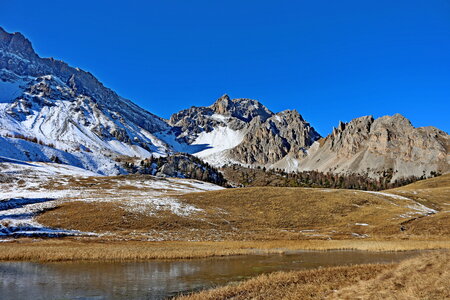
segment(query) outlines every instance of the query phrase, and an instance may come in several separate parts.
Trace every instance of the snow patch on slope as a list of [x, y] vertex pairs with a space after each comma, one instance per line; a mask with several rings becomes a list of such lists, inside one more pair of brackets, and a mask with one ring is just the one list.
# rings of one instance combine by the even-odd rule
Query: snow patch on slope
[[[72, 166], [52, 163], [36, 162], [31, 163], [23, 161], [0, 157], [0, 180], [1, 184], [0, 195], [0, 236], [52, 236], [92, 234], [72, 231], [47, 228], [36, 222], [34, 217], [43, 211], [68, 201], [101, 202], [111, 202], [129, 211], [151, 215], [155, 215], [160, 211], [170, 211], [178, 216], [188, 217], [192, 214], [202, 212], [199, 208], [172, 197], [179, 194], [223, 189], [223, 187], [208, 183], [195, 180], [151, 177], [153, 176], [113, 177], [103, 176]], [[104, 189], [98, 186], [107, 184], [110, 188]]]
[[194, 154], [201, 158], [207, 157], [213, 154], [227, 150], [235, 147], [243, 141], [244, 135], [241, 131], [237, 131], [232, 129], [228, 127], [221, 126], [216, 128], [210, 132], [201, 132], [192, 145], [205, 145], [206, 149]]
[[23, 83], [22, 81], [11, 82], [3, 81], [0, 79], [0, 102], [11, 102], [23, 93], [23, 88], [22, 90], [21, 86]]
[[64, 164], [88, 170], [92, 172], [107, 175], [115, 175], [124, 171], [113, 161], [104, 155], [80, 151], [71, 153], [44, 145], [42, 145], [21, 139], [0, 137], [0, 157], [3, 157], [3, 160], [8, 158], [23, 161], [51, 162], [56, 158]]

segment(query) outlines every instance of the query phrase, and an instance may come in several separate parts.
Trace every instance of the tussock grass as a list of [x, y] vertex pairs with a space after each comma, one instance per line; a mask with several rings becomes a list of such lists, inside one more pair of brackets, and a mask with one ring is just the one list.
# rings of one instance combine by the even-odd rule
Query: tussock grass
[[448, 299], [450, 295], [450, 272], [448, 268], [450, 261], [450, 256], [448, 252], [442, 253], [429, 253], [397, 264], [383, 265], [375, 265], [371, 264], [350, 266], [323, 268], [303, 271], [279, 272], [261, 275], [241, 283], [176, 298], [180, 300], [213, 299], [342, 299]]
[[[258, 230], [263, 231], [269, 228], [275, 231], [273, 237], [283, 235], [288, 239], [317, 238], [320, 234], [323, 238], [346, 239], [355, 234], [366, 235], [377, 238], [392, 236], [403, 238], [409, 238], [413, 235], [421, 235], [422, 231], [406, 232], [401, 230], [403, 223], [420, 215], [411, 213], [415, 211], [410, 208], [412, 201], [398, 199], [380, 194], [374, 194], [351, 190], [312, 189], [301, 188], [256, 187], [252, 188], [232, 189], [202, 193], [180, 195], [179, 199], [203, 209], [207, 212], [203, 218], [211, 223], [217, 224], [219, 228], [233, 227], [245, 232], [247, 230]], [[430, 231], [423, 233], [428, 236], [433, 235], [442, 236], [440, 231]], [[314, 234], [306, 234], [304, 230], [315, 230]], [[412, 214], [408, 219], [401, 216]], [[368, 224], [368, 226], [362, 226], [358, 224]], [[281, 231], [289, 231], [289, 235]]]
[[[358, 239], [362, 237], [378, 239], [438, 239], [448, 238], [450, 225], [449, 218], [450, 173], [442, 176], [417, 182], [388, 192], [408, 197], [426, 206], [440, 211], [435, 215], [423, 217], [411, 208], [413, 201], [354, 190], [310, 188], [264, 187], [245, 188], [197, 193], [181, 194], [175, 190], [161, 193], [155, 193], [156, 188], [138, 188], [148, 180], [158, 180], [148, 176], [69, 178], [68, 184], [54, 185], [52, 189], [81, 189], [89, 191], [89, 202], [84, 202], [79, 199], [70, 199], [56, 208], [45, 212], [36, 219], [39, 223], [51, 227], [102, 233], [112, 233], [130, 238], [130, 233], [135, 237], [141, 233], [142, 239], [185, 240], [205, 241], [216, 240], [327, 239]], [[201, 209], [188, 216], [180, 216], [167, 209], [158, 210], [147, 207], [145, 212], [127, 209], [128, 194], [137, 195], [145, 200], [146, 194], [150, 197], [169, 197]], [[115, 193], [120, 195], [120, 201], [103, 201], [116, 198]]]
[[286, 272], [279, 272], [261, 275], [237, 285], [230, 285], [216, 289], [176, 298], [179, 300], [235, 299], [233, 300], [248, 299], [323, 299], [332, 293], [332, 291], [344, 285], [349, 285], [357, 282], [361, 280], [368, 280], [385, 270], [393, 267], [389, 265], [366, 265], [362, 266], [340, 267], [325, 268], [313, 270]]
[[[183, 202], [194, 206], [202, 210], [187, 216], [177, 215], [167, 210], [156, 211], [153, 215], [128, 210], [122, 207], [120, 202], [91, 202], [73, 201], [64, 203], [52, 210], [47, 211], [37, 218], [38, 222], [49, 227], [71, 229], [93, 232], [113, 232], [117, 234], [126, 234], [131, 231], [145, 233], [152, 230], [161, 231], [172, 231], [166, 239], [203, 240], [227, 240], [314, 239], [341, 239], [358, 238], [364, 234], [376, 238], [391, 236], [421, 235], [422, 231], [401, 232], [402, 223], [409, 220], [399, 216], [412, 211], [407, 206], [412, 202], [386, 196], [351, 190], [334, 190], [295, 188], [258, 187], [176, 195], [170, 195]], [[441, 231], [426, 231], [427, 235], [441, 236]], [[357, 224], [368, 224], [368, 226], [362, 226]]]
[[40, 223], [53, 228], [60, 228], [84, 231], [85, 232], [107, 232], [126, 233], [132, 230], [136, 231], [161, 230], [181, 230], [188, 227], [201, 228], [205, 223], [200, 221], [195, 218], [191, 219], [179, 216], [167, 210], [159, 211], [154, 215], [146, 214], [128, 210], [120, 206], [120, 203], [112, 202], [91, 202], [74, 201], [70, 202], [66, 202], [53, 209], [47, 211], [43, 214], [37, 216], [36, 220]]
[[333, 295], [332, 299], [411, 299], [450, 299], [450, 255], [447, 251], [446, 253], [434, 253], [425, 255], [402, 262], [395, 267], [385, 271], [375, 278], [367, 281], [363, 281], [343, 289]]
[[185, 259], [224, 256], [252, 254], [267, 254], [276, 253], [281, 254], [298, 250], [353, 250], [376, 251], [400, 251], [434, 249], [450, 249], [450, 242], [446, 241], [377, 241], [355, 240], [315, 240], [293, 241], [282, 240], [262, 241], [187, 242], [150, 242], [102, 240], [75, 240], [71, 239], [57, 240], [37, 240], [23, 239], [15, 242], [0, 243], [0, 260], [7, 261], [39, 261], [43, 262], [58, 261], [79, 261], [83, 260], [92, 261], [133, 261], [159, 259]]

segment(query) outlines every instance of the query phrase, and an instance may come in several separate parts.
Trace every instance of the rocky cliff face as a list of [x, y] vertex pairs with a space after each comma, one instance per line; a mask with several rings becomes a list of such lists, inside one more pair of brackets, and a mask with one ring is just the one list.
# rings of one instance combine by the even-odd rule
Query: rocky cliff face
[[204, 149], [198, 148], [195, 154], [216, 165], [222, 165], [228, 163], [238, 163], [248, 165], [269, 166], [278, 161], [290, 153], [295, 157], [302, 157], [309, 146], [321, 136], [302, 118], [298, 111], [286, 111], [275, 114], [258, 101], [249, 99], [231, 99], [225, 94], [209, 107], [193, 107], [175, 114], [170, 118], [170, 123], [174, 128], [178, 138], [188, 143], [192, 146], [198, 146], [203, 145]]
[[258, 118], [255, 119], [249, 124], [247, 132], [242, 142], [230, 151], [231, 157], [246, 164], [253, 165], [271, 165], [279, 161], [289, 154], [293, 157], [297, 158], [304, 157], [306, 153], [306, 149], [310, 147], [314, 141], [321, 137], [302, 117], [296, 110], [288, 110], [276, 114], [265, 120]]
[[408, 119], [399, 114], [392, 116], [386, 116], [376, 119], [371, 116], [357, 118], [348, 123], [340, 123], [329, 136], [313, 145], [309, 151], [309, 155], [299, 162], [300, 170], [316, 170], [324, 172], [367, 174], [372, 177], [379, 177], [387, 170], [393, 173], [393, 179], [404, 177], [428, 175], [432, 172], [444, 173], [449, 171], [450, 156], [448, 154], [450, 147], [450, 139], [447, 133], [433, 127], [414, 128]]
[[182, 139], [188, 143], [193, 143], [198, 136], [203, 132], [207, 133], [211, 132], [218, 127], [227, 127], [235, 131], [242, 130], [256, 117], [265, 120], [274, 114], [271, 111], [259, 102], [251, 99], [231, 99], [226, 94], [221, 97], [213, 104], [207, 107], [193, 107], [181, 111], [172, 115], [170, 119], [169, 124], [174, 127], [173, 131], [177, 134], [177, 138]]

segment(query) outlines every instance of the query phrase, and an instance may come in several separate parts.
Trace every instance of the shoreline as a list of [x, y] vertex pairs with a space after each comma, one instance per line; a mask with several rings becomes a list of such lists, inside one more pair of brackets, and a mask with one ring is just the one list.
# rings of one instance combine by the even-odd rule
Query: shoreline
[[358, 240], [301, 240], [297, 241], [287, 240], [255, 241], [190, 242], [180, 241], [149, 242], [145, 241], [100, 241], [66, 240], [26, 240], [0, 243], [0, 262], [17, 261], [48, 262], [93, 261], [99, 262], [167, 260], [178, 260], [235, 256], [240, 255], [264, 255], [275, 254], [286, 255], [308, 251], [363, 251], [386, 252], [437, 250], [450, 250], [450, 240], [403, 240], [393, 241], [371, 240], [362, 241]]
[[392, 299], [394, 295], [400, 295], [399, 299], [447, 299], [450, 295], [450, 289], [447, 284], [450, 277], [447, 266], [450, 261], [450, 252], [446, 251], [426, 253], [394, 263], [382, 264], [360, 264], [319, 268], [315, 268], [307, 270], [273, 272], [256, 276], [243, 281], [191, 293], [181, 294], [173, 299], [179, 300], [232, 299], [240, 300], [249, 299], [363, 299]]

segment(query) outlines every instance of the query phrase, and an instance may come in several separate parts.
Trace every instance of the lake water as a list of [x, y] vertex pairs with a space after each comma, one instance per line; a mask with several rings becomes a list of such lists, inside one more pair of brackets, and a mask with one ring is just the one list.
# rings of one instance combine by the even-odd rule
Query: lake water
[[310, 251], [284, 255], [254, 255], [201, 259], [169, 261], [130, 262], [123, 263], [117, 262], [40, 263], [26, 262], [0, 262], [0, 299], [4, 300], [15, 299], [114, 299], [164, 299], [179, 294], [218, 286], [252, 277], [264, 273], [279, 271], [298, 270], [323, 266], [331, 266], [366, 263], [385, 263], [402, 260], [417, 254], [417, 252], [379, 253], [359, 251], [339, 251], [319, 252]]

